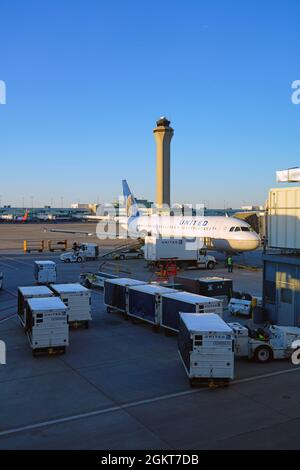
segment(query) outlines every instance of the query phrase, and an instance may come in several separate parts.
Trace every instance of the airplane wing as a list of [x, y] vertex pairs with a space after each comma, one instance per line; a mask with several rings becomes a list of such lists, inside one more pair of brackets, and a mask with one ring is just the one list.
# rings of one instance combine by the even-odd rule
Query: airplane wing
[[96, 231], [95, 233], [83, 231], [74, 230], [56, 229], [52, 229], [44, 228], [44, 232], [53, 232], [58, 233], [75, 234], [80, 234], [88, 236], [92, 236], [96, 234]]
[[[57, 229], [53, 229], [44, 227], [44, 232], [49, 232], [70, 234], [79, 235], [84, 235], [89, 237], [94, 236], [101, 236], [106, 239], [109, 234], [110, 233], [105, 231], [101, 232], [95, 229], [95, 232], [90, 232], [77, 230]], [[127, 238], [127, 234], [119, 234], [118, 237], [119, 239]]]

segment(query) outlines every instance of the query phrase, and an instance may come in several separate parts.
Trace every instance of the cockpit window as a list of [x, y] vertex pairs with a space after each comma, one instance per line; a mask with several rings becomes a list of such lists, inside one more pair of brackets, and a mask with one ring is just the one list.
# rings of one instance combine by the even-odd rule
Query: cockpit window
[[231, 227], [229, 231], [232, 232], [234, 231], [235, 227]]
[[236, 228], [235, 226], [235, 232], [240, 231], [241, 231], [241, 227], [237, 226]]
[[245, 232], [249, 232], [250, 231], [249, 227], [242, 226], [241, 229], [241, 230]]

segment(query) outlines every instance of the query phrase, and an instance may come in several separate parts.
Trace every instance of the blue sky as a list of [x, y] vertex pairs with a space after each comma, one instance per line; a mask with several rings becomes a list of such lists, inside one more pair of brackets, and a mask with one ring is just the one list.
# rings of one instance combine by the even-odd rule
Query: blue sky
[[291, 82], [300, 78], [299, 43], [300, 2], [296, 0], [207, 1], [195, 0], [176, 1], [94, 0], [14, 0], [1, 0], [0, 59], [0, 79], [7, 83], [7, 105], [0, 105], [0, 126], [1, 188], [2, 202], [21, 206], [22, 197], [28, 206], [33, 195], [35, 206], [52, 202], [59, 206], [62, 195], [66, 205], [73, 201], [108, 201], [116, 197], [121, 189], [121, 179], [126, 178], [137, 196], [153, 199], [155, 195], [155, 145], [152, 130], [158, 117], [165, 114], [171, 119], [175, 132], [172, 144], [172, 202], [208, 202], [210, 207], [237, 206], [247, 203], [263, 203], [270, 187], [275, 186], [275, 170], [299, 165], [300, 133], [300, 107], [291, 103]]

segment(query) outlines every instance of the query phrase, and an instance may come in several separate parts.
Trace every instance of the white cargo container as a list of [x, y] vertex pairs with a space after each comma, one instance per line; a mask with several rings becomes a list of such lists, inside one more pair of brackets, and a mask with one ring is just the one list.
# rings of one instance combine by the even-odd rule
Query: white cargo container
[[180, 312], [209, 313], [216, 313], [222, 316], [223, 312], [223, 304], [222, 300], [186, 292], [181, 292], [177, 291], [169, 294], [165, 294], [162, 296], [161, 315], [161, 326], [168, 329], [178, 332], [179, 330], [180, 316]]
[[215, 257], [206, 254], [206, 252], [200, 252], [204, 245], [203, 240], [195, 238], [194, 240], [191, 240], [183, 238], [158, 238], [153, 236], [145, 237], [145, 244], [143, 248], [145, 259], [148, 261], [154, 262], [166, 259], [176, 259], [179, 264], [195, 265], [201, 267], [212, 269], [215, 267], [216, 261]]
[[33, 298], [28, 300], [26, 308], [26, 330], [28, 339], [34, 354], [35, 355], [40, 352], [48, 351], [51, 352], [57, 351], [65, 353], [66, 348], [69, 344], [69, 326], [67, 320], [67, 308], [60, 298], [56, 297], [48, 297], [46, 298]]
[[36, 260], [34, 263], [34, 276], [38, 284], [47, 284], [56, 283], [57, 277], [57, 272], [56, 263], [52, 261], [46, 260]]
[[153, 284], [147, 284], [140, 286], [133, 286], [129, 288], [128, 295], [128, 305], [127, 314], [132, 317], [138, 318], [144, 321], [152, 324], [158, 326], [161, 324], [161, 301], [163, 295], [179, 292], [173, 289]]
[[91, 314], [91, 292], [85, 287], [78, 283], [60, 284], [51, 285], [51, 289], [52, 289], [55, 295], [59, 296], [68, 309], [68, 324], [84, 324], [87, 329], [89, 327], [89, 323], [92, 319]]
[[295, 187], [277, 188], [269, 190], [268, 205], [268, 246], [271, 248], [278, 248], [285, 249], [300, 250], [300, 186]]
[[46, 286], [27, 286], [23, 287], [18, 287], [18, 309], [17, 311], [18, 317], [22, 326], [25, 327], [26, 323], [26, 307], [28, 299], [35, 298], [53, 297], [54, 295], [52, 291]]
[[208, 314], [180, 313], [180, 327], [178, 341], [178, 347], [180, 356], [190, 381], [191, 386], [198, 382], [213, 382], [225, 384], [234, 378], [234, 335], [232, 329], [215, 313]]

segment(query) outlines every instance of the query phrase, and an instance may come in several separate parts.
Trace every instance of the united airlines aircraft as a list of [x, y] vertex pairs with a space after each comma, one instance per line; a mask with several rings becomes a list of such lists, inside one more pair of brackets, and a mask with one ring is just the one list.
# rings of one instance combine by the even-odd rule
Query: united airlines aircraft
[[127, 230], [131, 236], [143, 238], [148, 235], [148, 236], [183, 238], [198, 238], [202, 239], [205, 246], [209, 249], [230, 253], [252, 251], [258, 248], [260, 244], [260, 238], [250, 225], [244, 221], [232, 217], [218, 216], [196, 217], [152, 215], [146, 216], [141, 216], [134, 197], [130, 190], [126, 180], [122, 180], [123, 192], [126, 203], [128, 217], [120, 220], [121, 225]]

